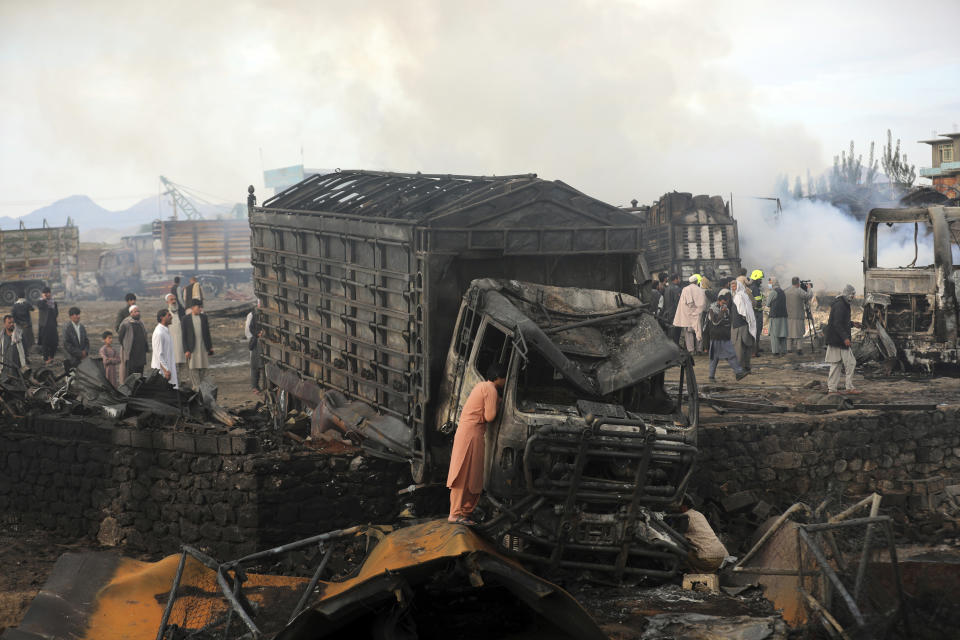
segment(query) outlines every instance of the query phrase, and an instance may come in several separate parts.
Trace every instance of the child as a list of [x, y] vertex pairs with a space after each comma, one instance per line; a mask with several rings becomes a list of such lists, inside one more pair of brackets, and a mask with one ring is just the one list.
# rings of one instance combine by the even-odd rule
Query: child
[[113, 335], [111, 331], [106, 331], [102, 334], [103, 344], [99, 351], [105, 371], [106, 378], [115, 388], [118, 387], [118, 377], [121, 358], [118, 352], [112, 347]]

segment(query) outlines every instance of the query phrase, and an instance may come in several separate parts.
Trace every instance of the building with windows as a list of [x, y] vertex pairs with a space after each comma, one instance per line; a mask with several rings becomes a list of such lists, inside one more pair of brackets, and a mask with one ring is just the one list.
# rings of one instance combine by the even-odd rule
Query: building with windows
[[936, 138], [918, 141], [930, 145], [932, 150], [932, 166], [920, 168], [920, 176], [932, 179], [934, 189], [950, 198], [960, 197], [960, 132], [954, 133], [941, 134]]

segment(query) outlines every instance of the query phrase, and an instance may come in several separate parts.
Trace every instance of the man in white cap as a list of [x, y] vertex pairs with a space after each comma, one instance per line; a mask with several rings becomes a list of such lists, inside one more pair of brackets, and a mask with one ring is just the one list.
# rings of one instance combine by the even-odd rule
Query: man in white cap
[[178, 379], [173, 340], [169, 328], [173, 315], [168, 309], [162, 309], [157, 312], [157, 324], [152, 335], [152, 352], [151, 367], [161, 373], [174, 388], [178, 388]]
[[129, 315], [120, 325], [118, 332], [118, 340], [123, 348], [124, 370], [123, 374], [124, 378], [134, 373], [141, 374], [146, 363], [146, 354], [151, 350], [147, 339], [145, 328], [140, 319], [140, 313], [138, 305], [132, 305], [129, 309]]
[[853, 382], [856, 360], [851, 348], [851, 327], [860, 325], [851, 321], [851, 314], [850, 305], [855, 293], [854, 286], [847, 284], [841, 294], [832, 302], [828, 322], [824, 332], [827, 347], [826, 351], [825, 362], [830, 363], [830, 368], [828, 376], [828, 393], [838, 393], [842, 367], [845, 374], [845, 393], [850, 394], [860, 394], [859, 390], [855, 389]]
[[707, 306], [707, 301], [705, 293], [699, 285], [700, 278], [695, 274], [688, 279], [689, 284], [682, 290], [676, 312], [673, 319], [673, 326], [682, 328], [686, 349], [691, 354], [695, 353], [696, 343], [702, 340], [701, 327], [701, 317]]

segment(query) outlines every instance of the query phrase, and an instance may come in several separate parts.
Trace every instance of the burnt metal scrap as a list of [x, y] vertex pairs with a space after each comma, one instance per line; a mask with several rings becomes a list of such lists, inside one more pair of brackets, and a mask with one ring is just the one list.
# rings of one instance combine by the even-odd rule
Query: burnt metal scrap
[[[864, 344], [859, 346], [858, 359], [870, 358], [930, 372], [939, 364], [960, 364], [960, 342], [957, 337], [960, 324], [960, 307], [957, 296], [960, 274], [953, 266], [952, 248], [960, 244], [960, 207], [937, 207], [898, 209], [874, 209], [867, 215], [864, 245], [864, 289], [865, 301], [863, 314]], [[878, 231], [882, 225], [912, 225], [915, 246], [920, 233], [932, 235], [934, 264], [916, 265], [916, 254], [913, 263], [898, 267], [880, 266], [878, 258]]]
[[523, 569], [466, 527], [441, 520], [417, 524], [394, 531], [389, 527], [359, 526], [328, 532], [222, 563], [192, 546], [157, 562], [141, 562], [108, 553], [68, 554], [62, 557], [17, 630], [8, 630], [3, 639], [18, 640], [63, 637], [92, 640], [114, 636], [122, 628], [124, 638], [150, 640], [273, 638], [277, 640], [303, 640], [321, 638], [406, 638], [448, 636], [463, 638], [517, 637], [531, 631], [557, 638], [599, 640], [606, 637], [582, 606], [561, 588]]
[[157, 371], [145, 376], [133, 374], [118, 388], [114, 388], [106, 378], [100, 365], [92, 358], [86, 358], [68, 375], [57, 375], [52, 370], [44, 368], [33, 370], [28, 368], [0, 377], [3, 402], [1, 409], [12, 418], [19, 419], [34, 411], [46, 412], [80, 412], [101, 414], [109, 420], [134, 419], [139, 426], [155, 426], [171, 424], [181, 421], [203, 422], [209, 419], [214, 419], [228, 426], [234, 426], [237, 418], [217, 404], [217, 388], [209, 383], [204, 383], [198, 391], [190, 392], [174, 389]]
[[[793, 627], [817, 620], [831, 638], [888, 637], [890, 630], [897, 629], [906, 637], [911, 637], [909, 611], [904, 592], [891, 518], [879, 515], [881, 496], [873, 494], [833, 516], [826, 514], [826, 501], [814, 511], [802, 503], [796, 503], [776, 519], [733, 569], [733, 573], [758, 576], [767, 597], [784, 613], [784, 617]], [[892, 593], [882, 589], [879, 573], [887, 565]], [[863, 510], [869, 510], [865, 517], [852, 517]], [[808, 522], [798, 522], [796, 518], [804, 518]]]

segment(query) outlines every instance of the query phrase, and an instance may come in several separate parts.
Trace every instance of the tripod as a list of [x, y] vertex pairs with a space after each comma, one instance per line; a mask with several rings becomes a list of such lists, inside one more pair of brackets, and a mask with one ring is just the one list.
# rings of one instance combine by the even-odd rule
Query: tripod
[[819, 335], [810, 307], [809, 301], [805, 300], [803, 301], [804, 307], [805, 321], [809, 329], [810, 344], [811, 348], [811, 353], [814, 353], [816, 348], [815, 343], [815, 336]]

